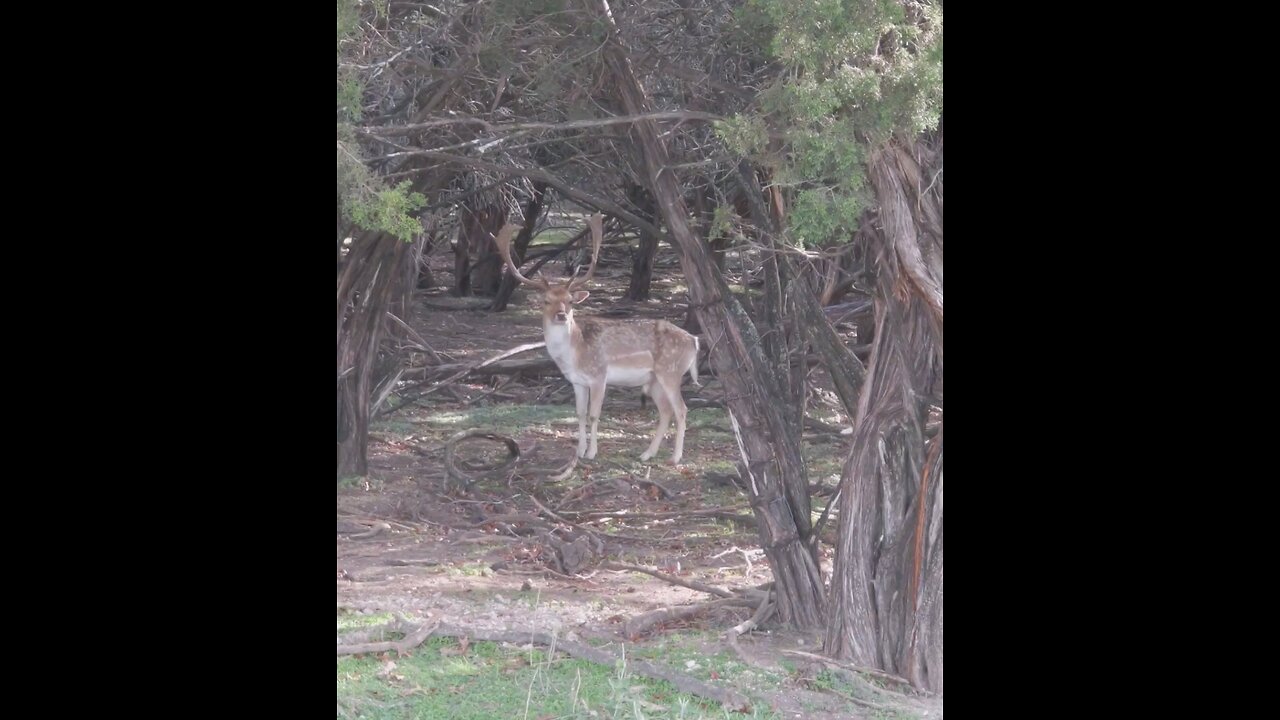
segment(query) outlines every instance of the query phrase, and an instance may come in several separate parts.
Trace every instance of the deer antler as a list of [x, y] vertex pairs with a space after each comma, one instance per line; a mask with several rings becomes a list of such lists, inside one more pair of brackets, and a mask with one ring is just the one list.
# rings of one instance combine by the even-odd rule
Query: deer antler
[[545, 290], [549, 288], [549, 282], [539, 274], [536, 280], [531, 280], [525, 277], [519, 270], [512, 259], [510, 248], [511, 239], [521, 226], [514, 223], [507, 223], [498, 233], [495, 238], [495, 242], [500, 255], [515, 278], [522, 282], [539, 287]]
[[590, 268], [585, 276], [571, 280], [568, 289], [572, 290], [584, 286], [594, 275], [597, 265], [598, 256], [602, 241], [602, 233], [603, 215], [598, 213], [588, 218], [588, 225], [591, 230], [593, 238], [592, 256]]

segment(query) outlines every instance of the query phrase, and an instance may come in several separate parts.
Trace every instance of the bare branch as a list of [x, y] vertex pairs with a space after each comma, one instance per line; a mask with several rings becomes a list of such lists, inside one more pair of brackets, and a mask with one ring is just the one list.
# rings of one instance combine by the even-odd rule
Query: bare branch
[[490, 123], [480, 118], [472, 117], [444, 118], [406, 125], [385, 127], [367, 126], [356, 129], [360, 133], [373, 136], [392, 137], [410, 135], [420, 131], [448, 125], [469, 124], [482, 126], [487, 133], [520, 132], [535, 130], [573, 130], [633, 123], [643, 121], [653, 121], [670, 120], [715, 122], [725, 119], [717, 114], [695, 111], [665, 111], [636, 115], [618, 116], [606, 118], [577, 120], [560, 123], [534, 122], [528, 123]]

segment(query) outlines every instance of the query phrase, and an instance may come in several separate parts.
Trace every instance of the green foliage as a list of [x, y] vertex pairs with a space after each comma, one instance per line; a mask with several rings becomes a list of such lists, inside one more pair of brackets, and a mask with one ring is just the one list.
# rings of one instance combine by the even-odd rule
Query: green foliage
[[410, 213], [426, 205], [426, 198], [421, 194], [410, 190], [411, 182], [405, 181], [395, 187], [375, 190], [369, 195], [365, 196], [356, 195], [347, 206], [350, 219], [361, 227], [385, 231], [406, 241], [410, 241], [422, 231], [421, 223]]
[[727, 237], [731, 232], [733, 227], [731, 219], [734, 213], [731, 207], [723, 205], [719, 205], [714, 209], [709, 236], [712, 237]]
[[[361, 121], [363, 86], [355, 67], [341, 63], [345, 41], [358, 40], [361, 32], [358, 0], [337, 0], [337, 108], [338, 112], [337, 135], [337, 195], [344, 217], [364, 229], [385, 231], [410, 242], [421, 230], [421, 224], [412, 214], [426, 205], [426, 196], [412, 191], [408, 181], [389, 188], [368, 170], [360, 154], [351, 123]], [[385, 0], [375, 0], [372, 6], [376, 13], [386, 14], [387, 6]]]
[[[739, 16], [740, 31], [767, 38], [768, 53], [784, 66], [778, 83], [761, 97], [760, 116], [724, 122], [720, 134], [727, 147], [773, 169], [777, 181], [795, 190], [788, 233], [797, 243], [818, 244], [849, 237], [869, 201], [865, 164], [869, 149], [898, 133], [912, 135], [936, 127], [942, 111], [943, 15], [941, 5], [900, 0], [748, 0]], [[782, 141], [786, 152], [766, 152], [767, 127], [773, 130], [773, 139]]]
[[715, 123], [715, 129], [718, 135], [727, 148], [738, 154], [746, 156], [756, 156], [763, 152], [767, 146], [768, 140], [768, 129], [763, 118], [739, 115]]
[[342, 40], [351, 36], [356, 32], [359, 22], [359, 14], [355, 0], [337, 0], [337, 40], [340, 46]]
[[814, 246], [830, 238], [850, 236], [856, 229], [860, 217], [868, 202], [863, 194], [842, 192], [840, 188], [805, 188], [797, 193], [791, 212], [789, 233], [798, 241], [807, 246]]
[[351, 122], [359, 122], [362, 117], [362, 105], [363, 87], [357, 75], [340, 67], [338, 71], [337, 92], [337, 108], [342, 117]]

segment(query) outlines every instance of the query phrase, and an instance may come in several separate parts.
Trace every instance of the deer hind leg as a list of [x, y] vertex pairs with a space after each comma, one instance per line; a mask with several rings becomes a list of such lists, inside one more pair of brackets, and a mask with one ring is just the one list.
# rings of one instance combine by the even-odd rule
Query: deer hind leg
[[600, 382], [590, 387], [590, 443], [587, 452], [582, 457], [589, 460], [595, 458], [597, 454], [598, 425], [604, 399], [606, 386], [605, 382]]
[[575, 384], [573, 386], [575, 394], [577, 415], [579, 423], [579, 439], [577, 451], [577, 456], [582, 458], [585, 454], [587, 449], [587, 425], [589, 390], [589, 386], [585, 385]]
[[659, 422], [653, 439], [649, 447], [641, 456], [641, 461], [647, 461], [657, 454], [668, 430], [672, 414], [669, 400], [666, 393], [654, 379], [643, 388], [642, 395], [647, 394], [653, 398], [659, 413]]
[[[676, 432], [671, 464], [678, 465], [682, 457], [687, 413], [687, 409], [681, 394], [680, 383], [680, 377], [675, 378], [677, 379], [665, 381], [658, 379], [654, 384], [656, 390], [655, 401], [657, 401], [657, 396], [662, 396], [669, 413], [674, 416], [676, 423]], [[665, 432], [665, 423], [663, 428]]]

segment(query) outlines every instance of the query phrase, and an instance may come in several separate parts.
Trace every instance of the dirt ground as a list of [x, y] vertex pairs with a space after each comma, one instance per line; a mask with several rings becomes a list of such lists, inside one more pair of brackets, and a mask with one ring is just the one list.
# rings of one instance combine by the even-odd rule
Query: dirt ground
[[[639, 646], [677, 637], [711, 654], [727, 653], [747, 667], [784, 674], [783, 684], [738, 689], [759, 692], [782, 717], [867, 718], [942, 717], [942, 702], [916, 698], [887, 711], [810, 689], [817, 668], [782, 651], [819, 652], [820, 637], [778, 632], [769, 625], [745, 635], [732, 647], [724, 640], [723, 631], [751, 617], [748, 608], [718, 608], [698, 616], [647, 628], [640, 637], [627, 637], [627, 622], [653, 611], [705, 603], [710, 595], [642, 573], [601, 568], [603, 560], [641, 566], [731, 591], [757, 587], [772, 580], [751, 519], [746, 496], [736, 485], [738, 453], [715, 379], [703, 373], [700, 387], [683, 386], [691, 410], [682, 466], [669, 466], [671, 438], [651, 462], [640, 462], [658, 419], [651, 402], [642, 408], [638, 389], [609, 388], [600, 424], [599, 454], [594, 461], [583, 461], [562, 481], [541, 470], [564, 464], [575, 453], [577, 428], [570, 385], [553, 374], [475, 378], [442, 387], [373, 423], [369, 476], [340, 482], [337, 497], [337, 600], [339, 612], [401, 612], [416, 618], [439, 618], [452, 625], [497, 630], [530, 629], [617, 650], [623, 643]], [[410, 364], [474, 363], [543, 337], [532, 294], [522, 287], [505, 313], [482, 311], [483, 301], [451, 298], [443, 286], [452, 282], [452, 255], [438, 254], [430, 260], [438, 286], [421, 291], [409, 324], [431, 350], [411, 353]], [[621, 300], [629, 262], [625, 249], [606, 250], [581, 313], [662, 317], [683, 326], [686, 300], [674, 257], [660, 255], [653, 299], [639, 304]], [[514, 438], [523, 456], [513, 470], [462, 489], [448, 482], [442, 446], [451, 435], [471, 427]], [[834, 486], [849, 438], [827, 433], [805, 437], [811, 482]], [[591, 534], [602, 546], [571, 575], [554, 572], [548, 534], [563, 540]], [[457, 446], [460, 467], [503, 459], [507, 452], [495, 443], [473, 442]], [[389, 406], [432, 386], [428, 384], [390, 397]], [[511, 359], [546, 359], [544, 348]], [[830, 547], [824, 546], [823, 570], [830, 572]], [[550, 278], [559, 278], [560, 267], [548, 264]], [[542, 512], [535, 500], [561, 520]], [[704, 511], [723, 508], [718, 517]]]

